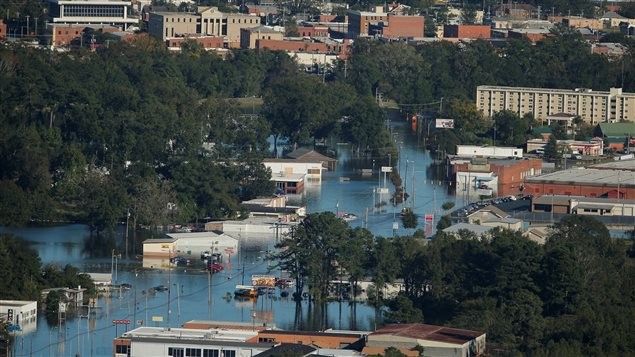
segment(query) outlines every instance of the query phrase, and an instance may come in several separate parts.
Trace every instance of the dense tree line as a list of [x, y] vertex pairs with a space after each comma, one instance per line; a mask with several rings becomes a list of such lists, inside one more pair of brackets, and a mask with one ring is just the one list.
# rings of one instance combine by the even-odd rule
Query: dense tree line
[[[373, 101], [359, 96], [351, 86], [342, 82], [324, 82], [300, 71], [292, 60], [282, 52], [235, 51], [222, 58], [188, 42], [180, 54], [171, 54], [158, 42], [148, 38], [141, 38], [131, 44], [113, 43], [93, 53], [83, 50], [61, 53], [6, 46], [0, 49], [0, 122], [5, 129], [0, 135], [0, 209], [4, 212], [0, 224], [20, 225], [29, 220], [71, 219], [87, 222], [95, 232], [109, 229], [130, 211], [133, 224], [162, 225], [168, 222], [235, 217], [241, 200], [273, 193], [273, 188], [261, 159], [271, 154], [267, 140], [270, 135], [300, 144], [338, 134], [364, 150], [387, 152], [391, 140], [383, 128], [383, 113]], [[246, 111], [234, 98], [264, 97], [263, 115], [242, 115]]]
[[[288, 269], [297, 280], [299, 293], [305, 286], [314, 300], [323, 301], [329, 297], [329, 281], [338, 281], [341, 276], [355, 284], [363, 277], [370, 276], [377, 288], [367, 291], [369, 302], [382, 310], [385, 322], [424, 322], [477, 330], [487, 332], [489, 349], [493, 354], [512, 355], [518, 352], [535, 355], [630, 355], [635, 353], [635, 344], [629, 334], [635, 327], [635, 310], [631, 304], [635, 293], [635, 264], [632, 241], [611, 239], [605, 226], [590, 217], [571, 216], [556, 224], [545, 245], [540, 245], [513, 231], [495, 229], [488, 240], [465, 231], [457, 237], [439, 233], [428, 243], [416, 237], [399, 237], [395, 239], [376, 237], [364, 229], [348, 227], [346, 223], [331, 213], [319, 213], [310, 215], [281, 242], [282, 249], [278, 255], [282, 268]], [[399, 279], [403, 282], [404, 291], [395, 297], [382, 296], [382, 287]]]
[[0, 234], [0, 268], [3, 272], [3, 277], [0, 281], [0, 299], [17, 300], [39, 300], [41, 290], [45, 288], [60, 287], [75, 288], [80, 285], [88, 289], [88, 294], [94, 293], [94, 285], [89, 276], [80, 273], [78, 269], [69, 265], [64, 267], [53, 265], [42, 266], [38, 255], [25, 241], [6, 234]]
[[[518, 145], [529, 135], [528, 121], [505, 114], [491, 123], [472, 104], [477, 84], [606, 89], [624, 81], [626, 92], [635, 90], [633, 55], [611, 63], [607, 57], [591, 54], [587, 43], [575, 32], [559, 27], [552, 36], [534, 46], [526, 41], [510, 41], [506, 47], [496, 48], [484, 41], [456, 44], [442, 42], [418, 46], [357, 40], [350, 61], [340, 64], [329, 78], [302, 73], [286, 54], [276, 52], [232, 51], [225, 60], [189, 42], [180, 54], [171, 54], [158, 42], [144, 37], [131, 44], [113, 43], [94, 52], [55, 53], [7, 46], [0, 49], [0, 122], [5, 129], [0, 135], [0, 179], [2, 224], [21, 224], [29, 220], [73, 219], [88, 222], [95, 231], [107, 230], [130, 210], [134, 224], [161, 225], [169, 221], [233, 217], [239, 210], [239, 200], [269, 193], [272, 189], [259, 159], [269, 154], [267, 138], [270, 134], [296, 145], [335, 135], [376, 157], [384, 157], [395, 148], [383, 126], [384, 114], [372, 97], [378, 94], [402, 104], [409, 112], [436, 111], [456, 119], [456, 129], [434, 134], [428, 145], [450, 153], [460, 142]], [[240, 105], [230, 98], [263, 97], [262, 115], [243, 117]]]

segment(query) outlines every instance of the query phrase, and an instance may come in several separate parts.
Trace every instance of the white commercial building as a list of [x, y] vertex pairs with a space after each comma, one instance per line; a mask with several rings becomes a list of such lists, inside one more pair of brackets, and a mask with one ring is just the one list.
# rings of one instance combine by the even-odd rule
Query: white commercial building
[[189, 233], [171, 233], [167, 235], [175, 240], [176, 255], [191, 258], [200, 258], [201, 253], [214, 249], [214, 253], [219, 253], [225, 256], [230, 256], [237, 253], [238, 249], [238, 240], [226, 234], [220, 234], [213, 232], [193, 232]]
[[457, 156], [461, 157], [472, 158], [478, 157], [487, 158], [523, 158], [523, 149], [512, 147], [481, 146], [471, 145], [457, 145]]
[[139, 23], [139, 19], [128, 16], [131, 9], [131, 1], [121, 0], [49, 0], [49, 22], [56, 24], [77, 24], [88, 25], [105, 24], [112, 25], [126, 29], [128, 26]]
[[31, 332], [36, 330], [37, 324], [37, 301], [6, 300], [0, 300], [0, 321], [5, 321], [12, 325], [19, 325], [21, 332]]
[[586, 123], [595, 124], [606, 122], [635, 121], [635, 93], [623, 93], [621, 88], [612, 88], [608, 91], [596, 91], [584, 88], [579, 88], [570, 90], [564, 89], [534, 88], [491, 86], [477, 86], [476, 105], [487, 117], [492, 117], [495, 113], [505, 110], [513, 111], [522, 117], [526, 114], [531, 114], [536, 120], [545, 121], [550, 116], [557, 114], [565, 114], [581, 117]]
[[171, 356], [224, 357], [250, 357], [274, 347], [274, 343], [247, 342], [257, 340], [258, 330], [251, 331], [244, 329], [197, 329], [175, 328], [140, 327], [124, 333], [120, 338], [116, 338], [114, 342], [115, 347], [114, 356], [119, 357]]

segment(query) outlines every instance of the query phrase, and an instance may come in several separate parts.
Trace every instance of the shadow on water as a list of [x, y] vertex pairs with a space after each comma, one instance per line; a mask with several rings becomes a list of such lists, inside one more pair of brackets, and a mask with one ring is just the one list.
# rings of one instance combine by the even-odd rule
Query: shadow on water
[[114, 234], [103, 234], [91, 233], [83, 242], [83, 252], [87, 257], [91, 259], [96, 258], [100, 258], [111, 257], [112, 252], [116, 247], [116, 240]]

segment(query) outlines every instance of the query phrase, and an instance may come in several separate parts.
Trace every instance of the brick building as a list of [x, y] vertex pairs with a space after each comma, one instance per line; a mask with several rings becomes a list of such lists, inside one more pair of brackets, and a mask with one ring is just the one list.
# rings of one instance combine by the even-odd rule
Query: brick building
[[382, 33], [383, 37], [392, 39], [413, 37], [418, 38], [424, 37], [424, 16], [408, 16], [388, 15], [388, 25], [383, 27]]
[[0, 19], [0, 39], [5, 39], [7, 36], [7, 25], [2, 21], [4, 20]]
[[106, 25], [93, 25], [89, 26], [83, 25], [70, 25], [50, 25], [49, 30], [51, 32], [52, 46], [57, 47], [69, 47], [73, 41], [80, 41], [83, 32], [88, 29], [91, 29], [98, 32], [109, 33], [114, 33], [121, 30], [117, 27]]
[[180, 49], [183, 43], [188, 40], [192, 40], [201, 45], [206, 49], [224, 48], [224, 37], [202, 36], [186, 36], [188, 37], [170, 38], [166, 39], [167, 47], [173, 49], [173, 48]]
[[378, 26], [382, 23], [388, 21], [388, 14], [384, 12], [382, 6], [377, 6], [374, 12], [356, 11], [349, 10], [347, 14], [349, 20], [348, 23], [348, 34], [349, 38], [356, 38], [360, 36], [364, 36], [375, 35], [375, 33], [371, 33], [373, 26]]
[[487, 25], [444, 25], [443, 38], [454, 38], [477, 39], [487, 39], [491, 38], [491, 27]]
[[298, 26], [298, 31], [300, 36], [303, 37], [329, 37], [329, 28], [326, 26], [311, 25], [307, 26]]
[[287, 40], [270, 40], [260, 39], [256, 41], [256, 48], [261, 49], [268, 49], [273, 51], [277, 50], [281, 50], [293, 53], [293, 52], [304, 53], [332, 53], [337, 54], [340, 59], [345, 59], [348, 55], [349, 42], [346, 40], [341, 43], [333, 41], [332, 43], [307, 41]]
[[[489, 181], [495, 183], [496, 187], [487, 187], [494, 194], [499, 196], [518, 195], [524, 192], [525, 183], [525, 179], [534, 175], [540, 175], [542, 172], [542, 160], [534, 158], [514, 159], [489, 159], [487, 160], [478, 158], [469, 160], [454, 159], [452, 162], [452, 171], [456, 181], [459, 173], [473, 172], [470, 176], [476, 178], [482, 176], [486, 173], [491, 177], [497, 178]], [[473, 194], [481, 193], [484, 182], [481, 182], [471, 187]], [[459, 189], [459, 182], [457, 182], [457, 192]]]
[[581, 169], [570, 169], [527, 178], [525, 181], [525, 193], [537, 196], [546, 195], [558, 195], [631, 199], [635, 199], [635, 172], [631, 171], [619, 170]]
[[360, 341], [368, 333], [356, 333], [352, 331], [333, 331], [327, 330], [323, 332], [303, 331], [269, 330], [260, 330], [258, 336], [247, 341], [255, 343], [272, 343], [279, 344], [284, 343], [310, 345], [315, 347], [329, 349], [338, 349]]
[[549, 29], [514, 29], [508, 31], [508, 38], [521, 39], [527, 39], [533, 43], [531, 44], [535, 44], [543, 39], [548, 36], [551, 36]]

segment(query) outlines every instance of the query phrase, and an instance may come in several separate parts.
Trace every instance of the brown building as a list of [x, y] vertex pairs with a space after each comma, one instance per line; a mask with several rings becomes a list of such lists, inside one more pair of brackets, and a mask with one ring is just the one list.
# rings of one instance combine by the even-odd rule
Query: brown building
[[494, 160], [491, 165], [492, 171], [496, 173], [498, 177], [498, 191], [500, 196], [516, 195], [523, 194], [525, 178], [535, 175], [539, 175], [542, 171], [542, 160], [534, 158], [528, 158], [530, 159], [516, 160]]
[[413, 37], [418, 38], [424, 37], [424, 16], [408, 16], [388, 15], [388, 26], [384, 25], [382, 32], [383, 37], [392, 39]]
[[[525, 178], [542, 173], [542, 160], [535, 158], [525, 158], [520, 160], [514, 159], [489, 159], [486, 164], [477, 165], [479, 169], [474, 172], [492, 172], [497, 179], [497, 183], [496, 187], [489, 187], [495, 189], [498, 196], [518, 195], [524, 192], [525, 188]], [[476, 166], [473, 162], [461, 162], [452, 165], [453, 175], [459, 172], [466, 172], [470, 170], [474, 170]]]
[[241, 29], [240, 43], [240, 47], [244, 49], [255, 49], [257, 45], [257, 40], [270, 40], [283, 41], [284, 35], [282, 32], [276, 31], [269, 27], [260, 26], [253, 28], [245, 28]]
[[347, 14], [348, 16], [348, 38], [356, 38], [360, 36], [371, 36], [379, 33], [371, 33], [371, 29], [374, 27], [379, 31], [379, 26], [388, 20], [388, 14], [384, 12], [382, 6], [377, 6], [374, 12], [355, 11], [349, 10]]
[[224, 37], [202, 36], [186, 36], [188, 37], [171, 38], [167, 39], [166, 42], [168, 48], [180, 48], [184, 42], [188, 40], [192, 40], [201, 45], [206, 49], [224, 48]]
[[324, 332], [302, 331], [268, 330], [260, 330], [258, 336], [246, 342], [271, 343], [279, 344], [284, 343], [308, 345], [325, 349], [337, 349], [344, 348], [363, 339], [366, 334], [356, 333], [349, 331], [335, 332], [337, 331], [329, 332], [329, 330]]
[[329, 43], [307, 41], [287, 40], [270, 40], [260, 39], [256, 41], [256, 48], [261, 49], [268, 49], [273, 51], [278, 50], [293, 52], [318, 53], [331, 53], [338, 54], [339, 59], [345, 59], [348, 55], [349, 42], [346, 40], [342, 43], [337, 42]]
[[635, 199], [635, 172], [631, 171], [619, 170], [581, 169], [570, 169], [537, 176], [530, 177], [525, 180], [525, 193], [537, 196], [546, 195], [556, 195], [631, 199]]
[[491, 27], [487, 25], [444, 25], [444, 29], [443, 38], [454, 38], [477, 39], [487, 39], [491, 38]]
[[298, 26], [298, 31], [300, 36], [303, 37], [329, 37], [329, 30], [327, 26], [322, 26], [312, 25], [310, 26]]
[[87, 29], [91, 29], [98, 32], [111, 33], [119, 32], [121, 30], [116, 27], [108, 25], [92, 25], [88, 26], [84, 25], [51, 25], [49, 31], [51, 32], [52, 46], [57, 47], [69, 47], [73, 41], [80, 41], [83, 32]]
[[535, 44], [543, 39], [548, 36], [551, 36], [548, 30], [536, 29], [514, 29], [508, 31], [508, 38], [521, 39], [527, 39], [533, 43], [531, 44]]
[[3, 39], [7, 37], [7, 25], [2, 21], [4, 20], [0, 19], [0, 39]]

